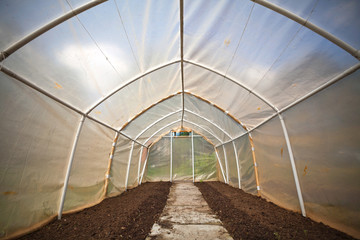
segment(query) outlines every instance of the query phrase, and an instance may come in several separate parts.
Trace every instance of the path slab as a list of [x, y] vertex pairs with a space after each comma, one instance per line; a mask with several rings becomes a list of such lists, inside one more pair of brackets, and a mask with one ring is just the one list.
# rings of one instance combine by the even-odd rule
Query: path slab
[[232, 239], [225, 228], [223, 227], [222, 223], [209, 207], [198, 188], [192, 183], [186, 182], [172, 183], [172, 185], [166, 205], [160, 217], [158, 222], [154, 224], [150, 233], [146, 239], [148, 240], [155, 239], [188, 239], [186, 240], [194, 239], [198, 240], [221, 239]]

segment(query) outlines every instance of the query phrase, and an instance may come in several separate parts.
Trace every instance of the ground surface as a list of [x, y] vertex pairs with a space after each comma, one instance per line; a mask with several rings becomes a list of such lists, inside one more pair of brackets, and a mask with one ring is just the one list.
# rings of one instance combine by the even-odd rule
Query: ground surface
[[[166, 220], [178, 221], [180, 226], [183, 219], [176, 215], [171, 219], [164, 213], [159, 220], [166, 203], [171, 184], [166, 182], [147, 183], [126, 192], [117, 197], [106, 199], [100, 204], [77, 213], [63, 216], [62, 220], [55, 220], [37, 231], [19, 238], [22, 239], [140, 239], [145, 239], [156, 221], [161, 225], [166, 225]], [[265, 200], [219, 182], [195, 183], [199, 189], [209, 206], [222, 222], [223, 225], [234, 239], [273, 239], [277, 240], [288, 239], [352, 239], [352, 238], [323, 224], [315, 222], [296, 213], [281, 208]], [[182, 198], [185, 202], [189, 196], [169, 196], [169, 200], [173, 202], [180, 212], [189, 212], [188, 221], [202, 221], [202, 200], [198, 201], [201, 206], [197, 206], [197, 200], [189, 200], [185, 207], [176, 206], [176, 202]], [[191, 206], [194, 206], [201, 213], [191, 216]], [[192, 238], [187, 236], [187, 240]], [[208, 237], [209, 240], [214, 238]]]
[[192, 239], [201, 240], [219, 239], [224, 240], [232, 240], [232, 239], [218, 218], [209, 207], [198, 188], [191, 182], [178, 182], [172, 184], [166, 205], [158, 221], [153, 226], [151, 232], [147, 238], [149, 240], [159, 239], [164, 240], [168, 239], [175, 240], [194, 240]]
[[199, 189], [212, 210], [217, 214], [230, 234], [235, 239], [317, 239], [354, 239], [343, 233], [329, 227], [321, 223], [314, 222], [308, 218], [304, 218], [300, 214], [285, 210], [261, 198], [246, 193], [239, 189], [234, 188], [219, 182], [210, 182], [206, 183], [197, 183], [195, 184]]
[[165, 205], [171, 184], [168, 182], [159, 182], [157, 183], [146, 183], [134, 189], [129, 190], [117, 197], [107, 199], [95, 206], [84, 210], [80, 212], [68, 215], [64, 215], [61, 220], [56, 220], [45, 226], [39, 230], [30, 234], [24, 236], [19, 239], [144, 239], [150, 231], [154, 223], [159, 217]]

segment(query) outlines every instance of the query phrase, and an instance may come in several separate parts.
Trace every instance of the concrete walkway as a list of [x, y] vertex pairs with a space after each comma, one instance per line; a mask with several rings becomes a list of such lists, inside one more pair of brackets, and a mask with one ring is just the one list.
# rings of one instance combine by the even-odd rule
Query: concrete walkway
[[222, 239], [233, 239], [222, 225], [222, 223], [212, 211], [202, 196], [201, 193], [193, 183], [185, 182], [180, 182], [178, 183], [173, 183], [169, 195], [167, 202], [158, 222], [153, 225], [151, 232], [146, 239], [148, 240], [155, 239], [184, 239], [188, 240], [193, 239], [199, 240]]

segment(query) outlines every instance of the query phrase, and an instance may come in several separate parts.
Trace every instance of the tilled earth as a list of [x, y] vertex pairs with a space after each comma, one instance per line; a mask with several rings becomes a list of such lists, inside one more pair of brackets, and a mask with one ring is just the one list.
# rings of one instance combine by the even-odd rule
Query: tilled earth
[[167, 182], [158, 182], [156, 183], [145, 183], [138, 187], [127, 191], [116, 197], [106, 199], [99, 204], [95, 206], [73, 214], [66, 215], [60, 220], [55, 220], [42, 228], [34, 232], [19, 238], [23, 240], [28, 239], [88, 239], [145, 239], [155, 221], [157, 221], [166, 203], [170, 188], [171, 183]]
[[303, 217], [301, 214], [286, 210], [278, 206], [259, 197], [246, 193], [241, 190], [219, 182], [204, 182], [202, 183], [195, 183], [212, 210], [217, 214], [230, 234], [235, 239], [274, 239], [278, 240], [283, 239], [324, 239], [328, 240], [333, 239], [353, 239], [353, 238], [324, 224], [315, 222], [308, 218]]

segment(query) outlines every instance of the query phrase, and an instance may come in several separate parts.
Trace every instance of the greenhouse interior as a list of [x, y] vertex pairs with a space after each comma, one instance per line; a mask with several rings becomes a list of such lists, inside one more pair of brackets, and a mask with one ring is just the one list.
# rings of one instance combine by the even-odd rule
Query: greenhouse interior
[[356, 0], [337, 1], [321, 0], [290, 1], [284, 0], [91, 0], [1, 0], [0, 5], [0, 109], [1, 113], [0, 224], [0, 239], [8, 239], [27, 234], [63, 216], [97, 205], [106, 199], [121, 195], [149, 182], [205, 182], [218, 181], [316, 221], [320, 222], [356, 238], [360, 237], [360, 2]]

